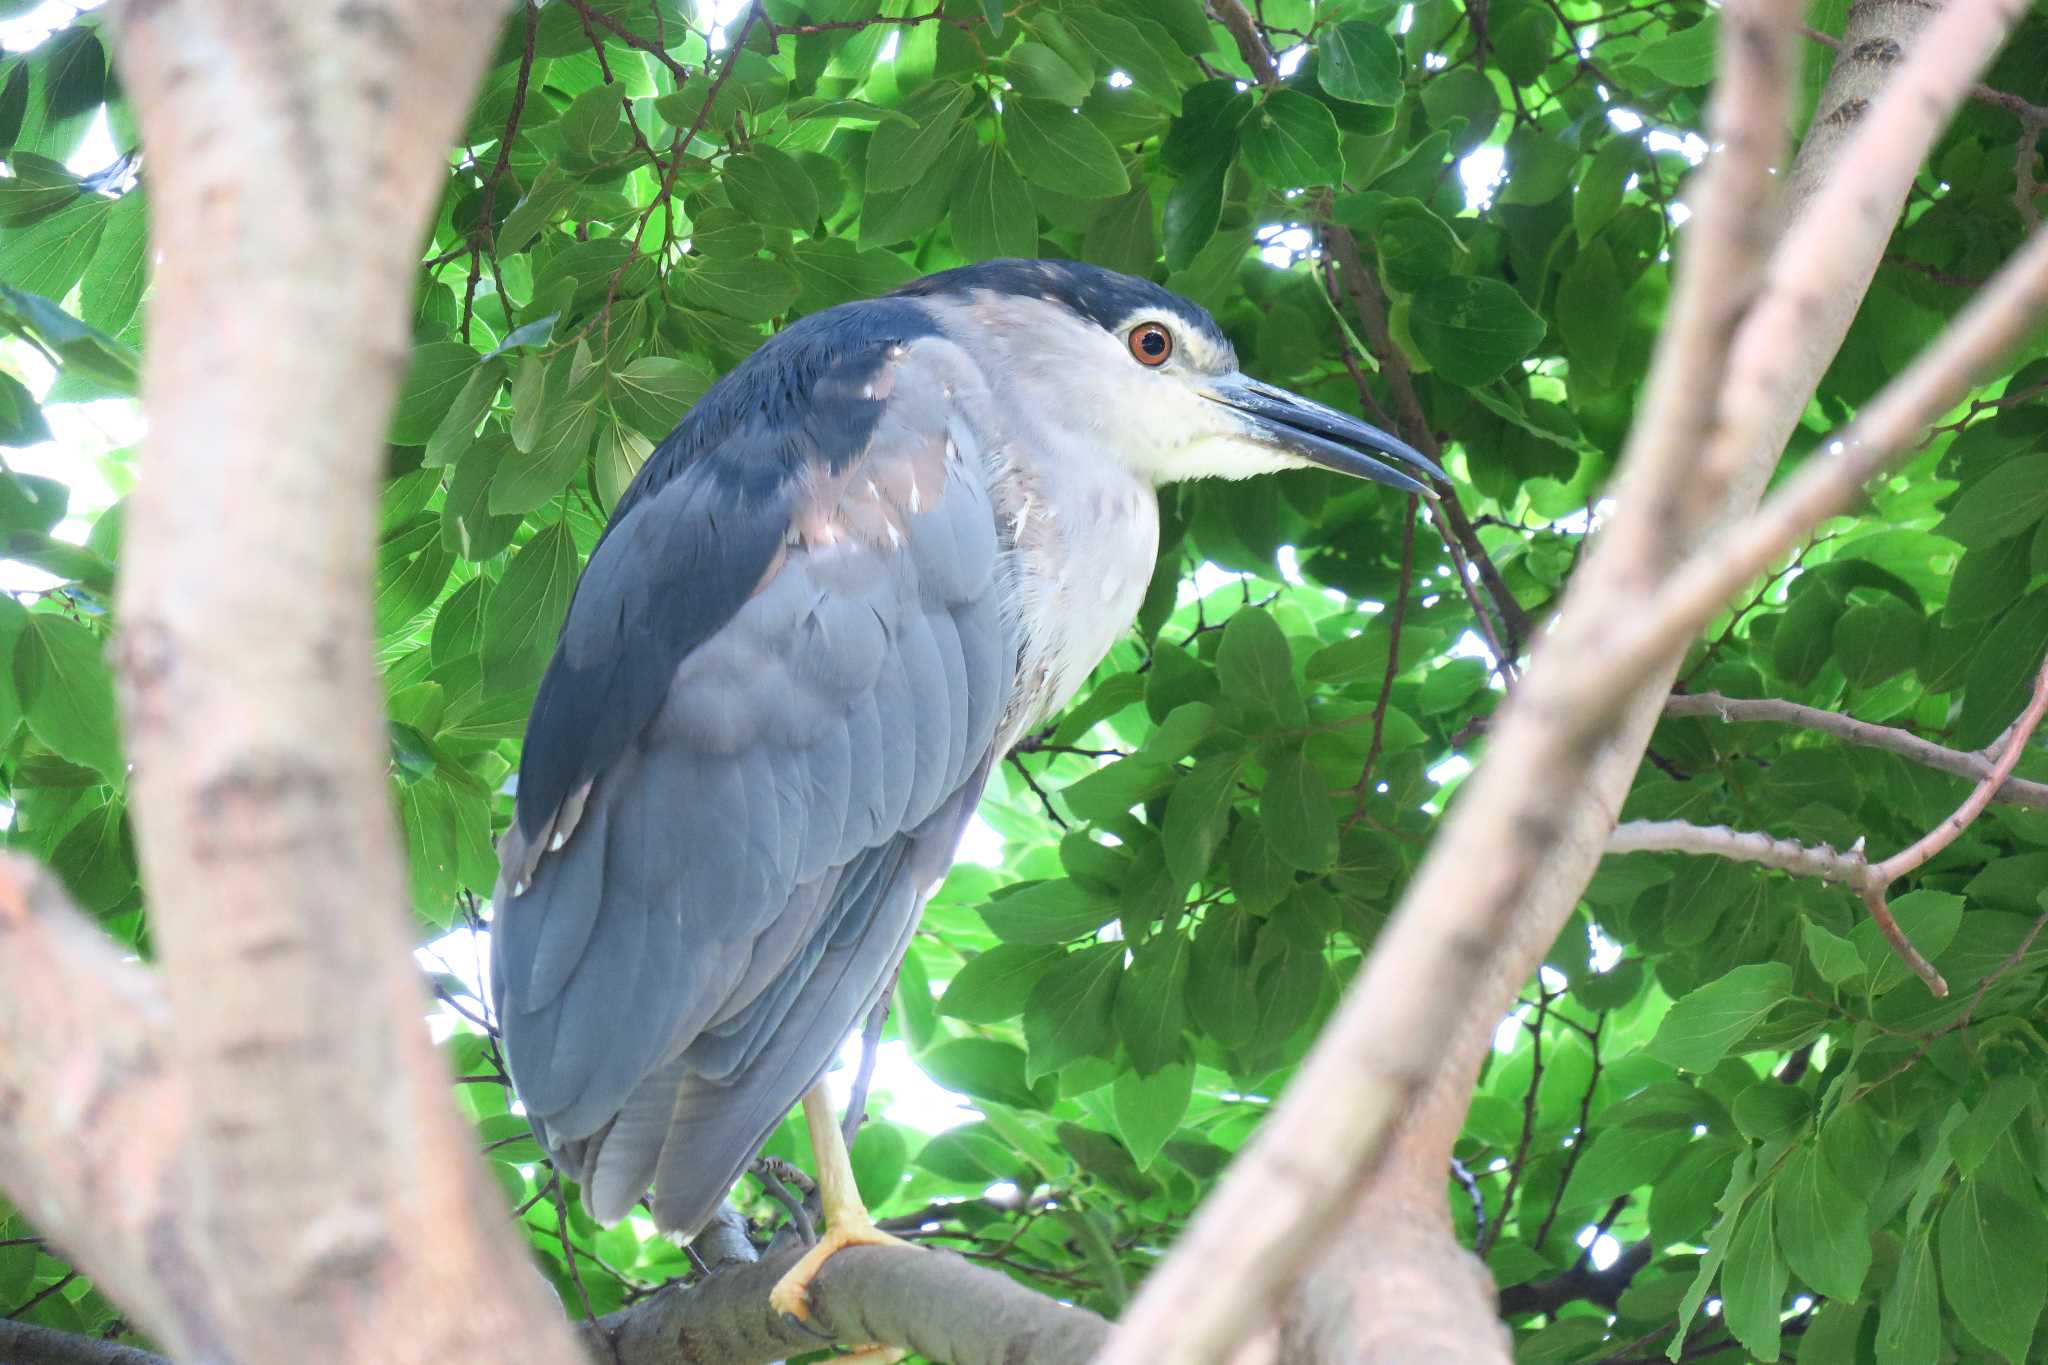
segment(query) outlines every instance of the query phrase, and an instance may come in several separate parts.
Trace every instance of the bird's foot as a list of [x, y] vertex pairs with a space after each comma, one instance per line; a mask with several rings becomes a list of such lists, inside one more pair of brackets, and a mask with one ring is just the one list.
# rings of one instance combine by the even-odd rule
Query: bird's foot
[[[865, 1216], [856, 1218], [843, 1218], [830, 1225], [824, 1234], [778, 1282], [770, 1294], [770, 1307], [801, 1324], [809, 1317], [809, 1289], [812, 1281], [830, 1257], [847, 1247], [861, 1245], [886, 1246], [907, 1246], [912, 1244], [883, 1231]], [[881, 1365], [881, 1358], [877, 1357], [873, 1365]], [[861, 1351], [889, 1349], [876, 1347]], [[864, 1358], [860, 1365], [871, 1365]]]

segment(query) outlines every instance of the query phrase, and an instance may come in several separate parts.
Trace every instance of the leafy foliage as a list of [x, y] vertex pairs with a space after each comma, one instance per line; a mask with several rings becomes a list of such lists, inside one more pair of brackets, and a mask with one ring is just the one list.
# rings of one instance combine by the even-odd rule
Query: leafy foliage
[[[1318, 474], [1166, 491], [1159, 577], [1139, 621], [1062, 721], [1011, 756], [982, 812], [1003, 843], [999, 868], [963, 863], [936, 896], [904, 967], [886, 1036], [972, 1115], [939, 1131], [874, 1117], [852, 1151], [874, 1208], [1050, 1291], [1113, 1313], [1252, 1130], [1361, 962], [1482, 737], [1521, 647], [1575, 564], [1639, 392], [1681, 236], [1678, 192], [1712, 72], [1716, 16], [1694, 0], [1604, 9], [1588, 0], [1265, 0], [1256, 12], [1286, 74], [1267, 89], [1197, 1], [770, 0], [719, 30], [679, 0], [554, 0], [512, 18], [454, 159], [419, 279], [412, 365], [391, 426], [374, 618], [421, 941], [463, 962], [491, 885], [522, 723], [584, 555], [640, 461], [714, 378], [789, 318], [995, 254], [1072, 255], [1158, 278], [1215, 310], [1251, 372], [1356, 411], [1396, 413], [1404, 374], [1456, 477], [1455, 560], [1401, 501]], [[1640, 852], [1606, 862], [1481, 1076], [1447, 1192], [1462, 1234], [1489, 1262], [1528, 1360], [1634, 1359], [1664, 1346], [1817, 1363], [2032, 1358], [2043, 1293], [2048, 1047], [2037, 1025], [2048, 968], [2048, 816], [2000, 805], [1929, 866], [1895, 909], [1955, 991], [1931, 1000], [1844, 891], [1741, 865]], [[64, 482], [25, 471], [70, 405], [133, 395], [149, 189], [131, 174], [136, 137], [91, 13], [0, 63], [0, 327], [0, 448], [0, 551], [21, 570], [0, 605], [0, 757], [13, 845], [49, 859], [110, 932], [148, 953], [104, 651], [122, 507], [76, 507]], [[1975, 750], [2011, 723], [2048, 643], [2048, 361], [2038, 353], [1986, 384], [1858, 514], [1833, 521], [1695, 649], [1684, 687], [1795, 701]], [[1889, 753], [1791, 726], [1685, 717], [1663, 722], [1624, 812], [1890, 852], [1944, 818], [1965, 784]], [[1792, 442], [1806, 459], [1933, 333], [2036, 218], [2037, 129], [1981, 101], [1942, 139], [1853, 330]], [[572, 1312], [602, 1311], [691, 1266], [637, 1222], [601, 1230], [553, 1183], [502, 1082], [471, 973], [439, 975], [457, 1091], [508, 1201]], [[115, 1312], [17, 1217], [0, 1221], [0, 1309], [74, 1330], [101, 1331]], [[2048, 99], [2037, 10], [1989, 83], [2028, 101]], [[79, 174], [76, 152], [101, 108], [121, 159]], [[1329, 271], [1335, 233], [1356, 234], [1370, 283]], [[1360, 283], [1387, 306], [1383, 341], [1356, 308]], [[1802, 77], [1809, 115], [1830, 57], [1816, 45]], [[768, 1153], [807, 1160], [794, 1118]], [[1845, 7], [1821, 0], [1811, 22], [1839, 33]], [[777, 1208], [750, 1183], [739, 1197], [763, 1221]]]

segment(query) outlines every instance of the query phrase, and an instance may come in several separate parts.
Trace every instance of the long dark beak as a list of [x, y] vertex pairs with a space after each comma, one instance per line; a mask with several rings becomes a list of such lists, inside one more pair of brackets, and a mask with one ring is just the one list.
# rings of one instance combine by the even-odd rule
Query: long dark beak
[[1434, 500], [1437, 495], [1430, 485], [1376, 456], [1384, 456], [1431, 477], [1448, 478], [1436, 463], [1395, 437], [1359, 419], [1290, 392], [1234, 373], [1215, 382], [1205, 395], [1247, 415], [1270, 444], [1337, 472], [1387, 485]]

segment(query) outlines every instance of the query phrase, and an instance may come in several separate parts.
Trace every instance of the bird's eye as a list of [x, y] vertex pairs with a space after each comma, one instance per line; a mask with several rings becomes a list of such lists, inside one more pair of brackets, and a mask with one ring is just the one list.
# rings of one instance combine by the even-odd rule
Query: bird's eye
[[1129, 347], [1134, 358], [1147, 367], [1156, 367], [1164, 363], [1172, 354], [1173, 342], [1171, 333], [1163, 324], [1156, 322], [1144, 322], [1133, 328], [1128, 337]]

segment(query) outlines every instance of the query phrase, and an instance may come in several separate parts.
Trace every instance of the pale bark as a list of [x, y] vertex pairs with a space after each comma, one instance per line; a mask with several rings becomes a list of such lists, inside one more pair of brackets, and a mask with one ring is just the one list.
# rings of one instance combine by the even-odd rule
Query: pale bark
[[[371, 641], [370, 582], [387, 418], [407, 362], [418, 239], [447, 177], [446, 153], [485, 62], [500, 8], [485, 1], [209, 4], [133, 0], [113, 15], [119, 70], [149, 147], [155, 275], [143, 389], [150, 431], [125, 529], [117, 657], [135, 822], [160, 974], [125, 965], [49, 894], [23, 895], [7, 920], [6, 1104], [0, 1106], [8, 1191], [160, 1341], [185, 1358], [240, 1361], [578, 1359], [566, 1325], [532, 1269], [448, 1096], [448, 1077], [427, 1036]], [[50, 970], [22, 977], [33, 948]]]

